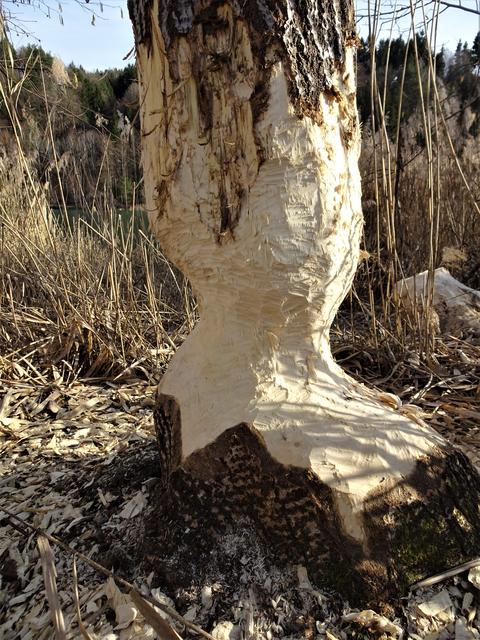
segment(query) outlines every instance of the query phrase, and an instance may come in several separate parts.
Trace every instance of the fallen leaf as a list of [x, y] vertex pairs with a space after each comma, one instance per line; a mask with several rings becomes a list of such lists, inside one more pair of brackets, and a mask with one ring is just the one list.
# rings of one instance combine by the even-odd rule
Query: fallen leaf
[[136, 606], [145, 619], [157, 633], [161, 640], [182, 640], [181, 637], [161, 615], [136, 591], [132, 590], [129, 595]]
[[146, 505], [146, 499], [143, 493], [139, 491], [125, 504], [122, 510], [119, 514], [119, 517], [126, 519], [132, 518], [140, 514], [143, 510]]
[[354, 622], [366, 628], [371, 631], [381, 633], [388, 633], [395, 637], [401, 638], [403, 635], [403, 630], [397, 625], [393, 623], [385, 617], [370, 609], [345, 615], [342, 619], [345, 622]]
[[114, 629], [119, 630], [126, 629], [136, 618], [138, 613], [137, 609], [133, 604], [129, 596], [123, 594], [117, 586], [113, 578], [108, 578], [105, 589], [105, 593], [110, 604], [115, 613], [117, 625]]
[[433, 597], [426, 601], [417, 605], [419, 610], [425, 615], [429, 617], [436, 617], [440, 613], [449, 609], [453, 607], [448, 591], [444, 589]]

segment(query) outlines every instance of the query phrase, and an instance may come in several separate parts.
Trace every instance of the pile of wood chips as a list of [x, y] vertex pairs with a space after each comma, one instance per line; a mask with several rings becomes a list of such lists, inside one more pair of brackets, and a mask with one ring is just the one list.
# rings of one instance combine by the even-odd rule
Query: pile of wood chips
[[[87, 501], [88, 488], [99, 469], [115, 467], [118, 455], [126, 449], [153, 442], [152, 406], [155, 389], [138, 380], [121, 386], [95, 386], [76, 383], [67, 387], [37, 387], [19, 382], [0, 387], [0, 437], [1, 457], [0, 506], [48, 534], [68, 540], [72, 548], [92, 558], [98, 553], [98, 532], [103, 529], [116, 529], [121, 539], [122, 530], [141, 513], [146, 503], [148, 488], [132, 484], [132, 490], [119, 495], [100, 490]], [[0, 554], [2, 570], [0, 636], [4, 638], [54, 638], [51, 615], [37, 542], [38, 535], [29, 531], [26, 537], [4, 520], [0, 521]], [[53, 545], [58, 598], [68, 638], [81, 637], [74, 595], [74, 584], [78, 583], [78, 604], [84, 628], [95, 630], [91, 637], [105, 638], [156, 637], [153, 633], [141, 636], [141, 615], [130, 621], [119, 604], [115, 585], [83, 562], [77, 562], [78, 579], [74, 579], [72, 557]], [[121, 622], [109, 623], [105, 614], [109, 607], [120, 607]], [[115, 515], [105, 521], [102, 514], [113, 501], [117, 506]], [[142, 586], [148, 589], [148, 579]]]
[[[258, 580], [258, 558], [248, 559], [249, 540], [244, 548], [246, 573], [245, 589], [238, 588], [237, 601], [227, 615], [220, 605], [222, 589], [207, 583], [191, 596], [188, 608], [166, 596], [151, 574], [142, 575], [136, 562], [122, 553], [122, 543], [141, 535], [142, 514], [149, 504], [149, 490], [155, 482], [156, 456], [152, 412], [156, 387], [138, 379], [117, 384], [105, 382], [101, 386], [79, 382], [49, 385], [18, 381], [0, 381], [0, 448], [1, 452], [0, 505], [0, 637], [4, 639], [132, 639], [206, 637], [221, 640], [292, 638], [346, 639], [352, 637], [471, 638], [480, 638], [480, 577], [477, 584], [467, 571], [411, 593], [404, 603], [403, 616], [392, 620], [372, 611], [352, 611], [347, 603], [312, 586], [304, 567], [264, 576], [263, 605], [259, 606], [255, 590], [247, 585]], [[400, 402], [418, 405], [425, 420], [467, 453], [480, 468], [480, 348], [453, 340], [441, 343], [434, 368], [421, 365], [413, 356], [398, 364], [387, 377], [379, 378], [377, 369], [364, 354], [342, 351], [343, 365], [365, 381], [399, 397]], [[302, 634], [291, 633], [293, 621], [303, 620]], [[118, 539], [118, 548], [105, 550], [106, 540]], [[57, 537], [65, 543], [63, 547], [54, 542]]]

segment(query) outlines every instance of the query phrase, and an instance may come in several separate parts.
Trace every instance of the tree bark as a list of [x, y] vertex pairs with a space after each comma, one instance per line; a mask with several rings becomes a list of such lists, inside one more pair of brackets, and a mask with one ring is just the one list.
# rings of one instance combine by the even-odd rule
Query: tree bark
[[[355, 100], [355, 26], [352, 0], [130, 0], [129, 8], [135, 31], [140, 86], [146, 202], [153, 228], [168, 257], [189, 277], [199, 303], [200, 321], [173, 359], [159, 386], [156, 423], [161, 455], [161, 472], [181, 510], [187, 520], [198, 522], [198, 513], [212, 512], [220, 526], [246, 513], [287, 559], [304, 559], [318, 579], [358, 599], [387, 598], [408, 581], [472, 553], [480, 531], [479, 511], [472, 506], [479, 488], [477, 474], [460, 453], [445, 453], [444, 441], [434, 431], [381, 401], [382, 397], [352, 380], [334, 363], [329, 346], [329, 330], [336, 311], [350, 287], [357, 263], [362, 222], [359, 165], [360, 135]], [[440, 554], [437, 530], [447, 539], [451, 554]], [[468, 477], [472, 493], [462, 497], [462, 481]], [[412, 530], [424, 541], [417, 551]]]

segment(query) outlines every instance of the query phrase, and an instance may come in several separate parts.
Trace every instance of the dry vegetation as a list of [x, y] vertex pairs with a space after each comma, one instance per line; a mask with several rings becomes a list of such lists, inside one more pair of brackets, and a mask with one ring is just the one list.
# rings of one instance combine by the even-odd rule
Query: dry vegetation
[[[20, 124], [12, 113], [12, 132], [10, 141], [0, 152], [0, 221], [1, 227], [0, 288], [0, 371], [3, 379], [23, 378], [42, 383], [52, 380], [70, 381], [79, 375], [86, 378], [126, 376], [142, 371], [145, 376], [158, 376], [168, 356], [192, 325], [193, 315], [188, 288], [182, 277], [168, 265], [155, 241], [145, 233], [138, 219], [143, 217], [133, 199], [130, 216], [121, 215], [110, 207], [105, 207], [100, 213], [82, 216], [71, 217], [66, 207], [54, 211], [48, 203], [46, 189], [38, 181], [22, 145], [23, 133]], [[13, 103], [4, 95], [5, 104]]]
[[71, 225], [50, 210], [43, 195], [28, 180], [28, 165], [26, 159], [11, 155], [0, 159], [2, 187], [0, 191], [1, 243], [1, 317], [0, 342], [2, 379], [22, 378], [42, 383], [53, 380], [70, 381], [78, 375], [87, 378], [131, 376], [141, 371], [145, 377], [158, 376], [168, 356], [191, 326], [192, 318], [188, 303], [188, 290], [182, 279], [166, 262], [154, 241], [135, 228], [135, 212], [125, 228], [113, 210], [95, 227], [79, 218]]
[[[154, 468], [151, 409], [154, 387], [172, 354], [195, 324], [195, 304], [186, 282], [164, 259], [159, 247], [138, 222], [137, 194], [140, 185], [129, 183], [130, 217], [115, 210], [112, 183], [107, 181], [111, 138], [92, 130], [83, 134], [82, 143], [104, 160], [98, 180], [80, 178], [72, 156], [65, 156], [69, 135], [62, 140], [62, 148], [51, 147], [51, 173], [61, 208], [52, 210], [49, 190], [39, 178], [31, 155], [28, 124], [15, 110], [29, 72], [13, 74], [15, 63], [5, 42], [2, 66], [12, 72], [0, 85], [0, 99], [9, 116], [9, 131], [0, 154], [0, 447], [5, 460], [0, 483], [0, 505], [31, 524], [63, 538], [73, 547], [137, 583], [146, 597], [161, 597], [159, 577], [142, 566], [137, 572], [133, 541], [141, 534], [138, 516], [147, 506]], [[442, 336], [431, 322], [428, 303], [409, 313], [395, 295], [394, 284], [400, 277], [443, 264], [468, 285], [480, 288], [479, 222], [480, 183], [478, 138], [464, 133], [464, 122], [452, 116], [460, 106], [448, 98], [430, 63], [416, 66], [422, 85], [428, 87], [415, 114], [399, 128], [387, 129], [384, 87], [374, 79], [371, 96], [377, 120], [365, 125], [362, 167], [366, 221], [363, 259], [352, 293], [343, 306], [332, 334], [333, 350], [338, 360], [354, 375], [390, 393], [390, 402], [416, 405], [417, 413], [480, 463], [480, 344], [474, 335]], [[69, 556], [57, 550], [58, 584], [47, 599], [33, 533], [13, 519], [2, 524], [0, 608], [5, 638], [53, 638], [50, 608], [64, 609], [68, 632], [56, 637], [153, 637], [151, 611], [113, 634], [121, 606], [130, 606], [85, 563], [78, 561], [79, 577], [72, 578]], [[234, 622], [249, 637], [297, 637], [347, 638], [380, 624], [379, 630], [395, 637], [399, 628], [380, 621], [362, 624], [335, 597], [317, 591], [299, 575], [280, 575], [278, 585], [262, 589], [275, 603], [267, 620], [261, 618], [253, 596], [239, 604]], [[474, 606], [478, 593], [462, 601], [469, 588], [458, 581], [449, 585], [446, 622], [420, 622], [414, 599], [406, 606], [402, 623], [413, 633], [432, 633], [463, 620], [479, 636], [480, 621]], [[210, 629], [218, 622], [232, 620], [218, 595], [199, 590], [194, 594], [181, 594], [175, 603], [179, 612]], [[64, 189], [86, 204], [87, 216], [71, 218], [62, 197], [62, 174], [72, 182]], [[106, 554], [115, 542], [126, 547], [126, 556]], [[53, 562], [44, 558], [44, 572], [51, 580]], [[131, 470], [141, 467], [137, 478]]]

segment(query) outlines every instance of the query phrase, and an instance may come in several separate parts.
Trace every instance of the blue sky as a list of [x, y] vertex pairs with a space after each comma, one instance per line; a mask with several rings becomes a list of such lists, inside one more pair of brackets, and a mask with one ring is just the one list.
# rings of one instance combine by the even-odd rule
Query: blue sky
[[[480, 17], [460, 9], [443, 7], [440, 1], [438, 5], [432, 0], [416, 0], [416, 17], [415, 22], [417, 31], [421, 29], [424, 25], [422, 9], [422, 4], [427, 7], [426, 11], [427, 21], [432, 13], [432, 6], [441, 10], [438, 17], [437, 48], [439, 49], [443, 46], [453, 52], [459, 40], [466, 41], [471, 45], [480, 28]], [[379, 37], [388, 37], [391, 29], [391, 13], [394, 8], [411, 6], [409, 0], [376, 0], [380, 4], [382, 11], [387, 14], [381, 22], [382, 30]], [[411, 24], [410, 14], [396, 22], [391, 33], [395, 37], [401, 36], [408, 37]], [[480, 11], [480, 0], [448, 0], [452, 4], [461, 4], [466, 8]], [[366, 14], [368, 5], [375, 6], [375, 0], [360, 0], [356, 0], [357, 10], [358, 15]], [[367, 21], [365, 18], [360, 24], [360, 31], [367, 31]]]
[[[45, 49], [58, 56], [67, 64], [73, 62], [89, 70], [123, 67], [133, 60], [122, 60], [133, 47], [133, 35], [125, 1], [106, 0], [101, 13], [99, 3], [80, 4], [72, 0], [61, 1], [62, 13], [58, 10], [59, 5], [57, 1], [44, 0], [50, 4], [50, 19], [46, 14], [45, 4], [41, 10], [31, 6], [16, 6], [8, 4], [13, 16], [31, 36], [15, 35], [11, 26], [11, 36], [15, 46], [28, 43], [39, 43]], [[92, 27], [92, 15], [90, 8], [95, 9], [95, 25]], [[60, 21], [60, 16], [63, 21], [63, 26]]]
[[[16, 45], [39, 41], [43, 48], [62, 58], [66, 64], [73, 62], [90, 70], [121, 67], [128, 63], [123, 60], [133, 45], [133, 38], [125, 1], [108, 0], [104, 5], [102, 14], [98, 3], [82, 4], [88, 9], [96, 6], [95, 26], [91, 26], [92, 14], [81, 7], [81, 1], [67, 0], [61, 2], [62, 14], [59, 13], [57, 2], [48, 0], [34, 0], [34, 2], [50, 2], [50, 19], [46, 15], [45, 4], [42, 10], [36, 9], [32, 5], [4, 4], [32, 36], [11, 34]], [[479, 22], [477, 16], [459, 10], [447, 9], [440, 17], [439, 23], [438, 44], [454, 50], [459, 39], [464, 40], [471, 44], [479, 28]], [[393, 32], [395, 36], [404, 31], [408, 34], [408, 20], [402, 20]], [[478, 0], [463, 0], [463, 5], [476, 8]], [[359, 13], [367, 6], [368, 0], [357, 0]], [[382, 0], [382, 6], [387, 10], [396, 0]], [[386, 36], [389, 28], [387, 24], [383, 32]], [[63, 20], [63, 27], [60, 23], [60, 14]], [[406, 0], [402, 0], [399, 4], [406, 4]], [[361, 26], [362, 33], [366, 28]], [[459, 0], [449, 0], [455, 3]]]

